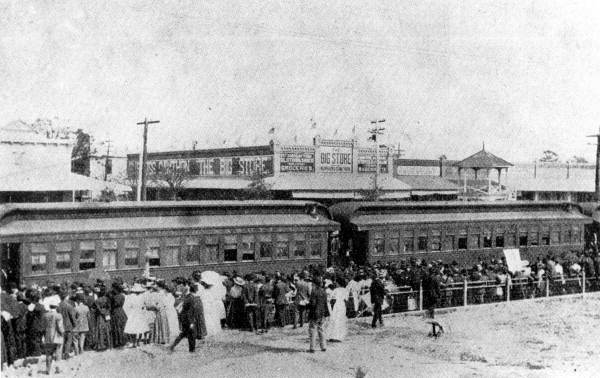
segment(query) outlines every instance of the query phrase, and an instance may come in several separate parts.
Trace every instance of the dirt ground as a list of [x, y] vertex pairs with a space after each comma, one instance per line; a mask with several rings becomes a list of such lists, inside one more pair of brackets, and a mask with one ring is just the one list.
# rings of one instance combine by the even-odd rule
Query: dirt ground
[[[261, 336], [239, 331], [226, 331], [217, 338], [203, 342], [194, 354], [189, 353], [184, 340], [172, 355], [164, 347], [148, 346], [138, 349], [117, 350], [99, 353], [91, 352], [63, 363], [63, 372], [56, 377], [264, 377], [355, 377], [359, 369], [371, 377], [563, 377], [575, 376], [589, 377], [600, 376], [600, 294], [590, 294], [585, 297], [568, 297], [461, 308], [435, 316], [446, 328], [445, 334], [437, 339], [426, 336], [431, 328], [421, 316], [411, 315], [385, 316], [385, 328], [371, 329], [369, 319], [350, 320], [348, 338], [342, 343], [329, 343], [327, 352], [307, 353], [308, 345], [307, 328], [294, 330], [289, 327], [273, 330]], [[44, 368], [43, 360], [37, 365], [6, 370], [2, 376], [13, 377], [38, 376]]]

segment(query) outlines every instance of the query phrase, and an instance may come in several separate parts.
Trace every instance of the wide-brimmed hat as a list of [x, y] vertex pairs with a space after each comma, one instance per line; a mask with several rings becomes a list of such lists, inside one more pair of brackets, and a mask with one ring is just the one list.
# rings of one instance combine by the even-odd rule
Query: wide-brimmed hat
[[145, 291], [145, 288], [140, 285], [139, 283], [135, 283], [131, 289], [130, 288], [130, 292], [136, 293], [140, 293]]
[[240, 277], [234, 277], [233, 280], [234, 284], [241, 286], [243, 286], [245, 283], [244, 279], [243, 279]]

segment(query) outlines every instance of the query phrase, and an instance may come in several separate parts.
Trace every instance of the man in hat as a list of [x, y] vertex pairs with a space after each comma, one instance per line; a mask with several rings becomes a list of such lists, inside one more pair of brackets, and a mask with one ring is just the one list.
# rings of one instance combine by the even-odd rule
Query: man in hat
[[309, 352], [313, 354], [315, 350], [314, 348], [316, 340], [316, 336], [318, 335], [320, 347], [322, 351], [326, 351], [326, 340], [324, 332], [324, 325], [325, 321], [330, 315], [327, 303], [327, 296], [323, 286], [322, 278], [319, 276], [315, 276], [313, 280], [313, 287], [310, 295], [308, 307], [309, 331], [310, 345]]
[[383, 327], [382, 311], [382, 307], [385, 297], [385, 288], [380, 276], [374, 274], [370, 288], [371, 303], [373, 307], [373, 317], [371, 325], [374, 329], [378, 320]]
[[290, 290], [289, 285], [286, 279], [278, 272], [276, 276], [275, 284], [273, 290], [273, 298], [275, 302], [275, 306], [276, 310], [275, 315], [275, 320], [276, 324], [280, 327], [284, 327], [285, 323], [285, 319], [284, 314], [288, 303], [286, 295]]
[[308, 272], [305, 271], [297, 277], [295, 284], [296, 288], [296, 295], [294, 298], [296, 310], [294, 315], [294, 323], [293, 327], [296, 328], [299, 319], [300, 327], [303, 327], [312, 286]]
[[181, 331], [180, 333], [169, 348], [172, 353], [175, 348], [184, 337], [188, 339], [188, 349], [191, 354], [195, 351], [197, 337], [203, 333], [202, 329], [197, 329], [203, 325], [198, 323], [201, 314], [196, 313], [199, 309], [198, 302], [201, 304], [201, 299], [193, 294], [197, 292], [197, 286], [192, 284], [186, 288], [187, 292], [184, 296], [182, 310], [180, 314]]
[[242, 295], [244, 302], [245, 311], [248, 323], [252, 332], [258, 333], [259, 321], [258, 303], [259, 299], [258, 295], [260, 286], [259, 285], [259, 279], [253, 275], [246, 275], [246, 283], [243, 287]]

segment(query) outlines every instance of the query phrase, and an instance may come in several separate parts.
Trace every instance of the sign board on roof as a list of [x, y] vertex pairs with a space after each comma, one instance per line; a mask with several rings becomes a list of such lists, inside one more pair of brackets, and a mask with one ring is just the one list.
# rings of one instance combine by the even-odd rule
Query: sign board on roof
[[[359, 149], [357, 159], [358, 169], [357, 167], [359, 173], [368, 172], [375, 172], [377, 164], [376, 163], [376, 151], [373, 147], [373, 149]], [[379, 149], [379, 165], [380, 173], [388, 173], [388, 153], [387, 149]]]
[[353, 146], [351, 141], [322, 140], [318, 150], [318, 156], [321, 172], [351, 173], [353, 166]]
[[315, 153], [314, 148], [306, 146], [282, 146], [279, 154], [280, 158], [280, 172], [315, 172]]

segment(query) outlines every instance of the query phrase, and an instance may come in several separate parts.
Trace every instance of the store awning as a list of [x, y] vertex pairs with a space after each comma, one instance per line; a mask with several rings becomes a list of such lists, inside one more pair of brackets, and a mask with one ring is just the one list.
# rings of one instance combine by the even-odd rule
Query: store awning
[[83, 232], [103, 232], [159, 230], [170, 229], [206, 229], [262, 227], [281, 226], [289, 227], [300, 226], [320, 226], [332, 230], [338, 229], [339, 225], [330, 219], [302, 214], [254, 214], [244, 215], [237, 214], [233, 215], [172, 216], [156, 217], [131, 217], [80, 219], [19, 220], [8, 223], [0, 229], [0, 237], [27, 235], [49, 234]]

